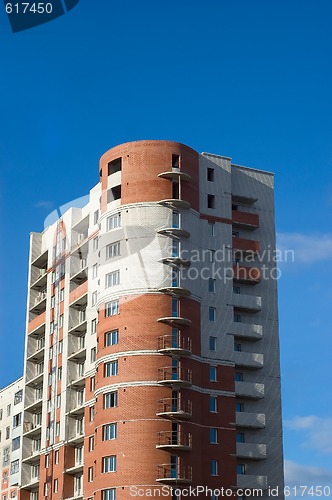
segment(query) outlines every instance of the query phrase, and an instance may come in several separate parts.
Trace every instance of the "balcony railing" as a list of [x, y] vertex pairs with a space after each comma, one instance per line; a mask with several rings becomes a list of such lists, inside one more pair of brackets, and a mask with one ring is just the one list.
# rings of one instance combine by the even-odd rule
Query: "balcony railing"
[[233, 210], [232, 213], [232, 222], [234, 227], [239, 227], [245, 229], [253, 230], [258, 228], [259, 226], [259, 218], [258, 214], [250, 213], [237, 210]]
[[168, 367], [158, 368], [158, 383], [168, 385], [175, 385], [190, 386], [192, 383], [192, 372], [190, 369], [176, 368]]
[[184, 433], [180, 431], [160, 431], [157, 435], [157, 442], [156, 447], [159, 448], [175, 450], [181, 450], [185, 451], [187, 450], [191, 450], [192, 446], [192, 435], [189, 433]]
[[157, 415], [168, 418], [188, 419], [192, 417], [192, 401], [188, 400], [168, 398], [163, 398], [158, 401]]
[[192, 466], [174, 466], [170, 464], [162, 464], [157, 466], [157, 476], [156, 480], [159, 482], [172, 483], [180, 484], [181, 483], [192, 483]]
[[162, 353], [171, 354], [175, 354], [177, 353], [183, 356], [187, 356], [191, 354], [192, 350], [192, 343], [190, 338], [183, 336], [180, 332], [176, 335], [165, 335], [158, 337], [158, 351]]
[[242, 266], [243, 265], [237, 265], [233, 266], [233, 271], [234, 281], [236, 281], [242, 283], [254, 285], [260, 282], [260, 271], [258, 268]]

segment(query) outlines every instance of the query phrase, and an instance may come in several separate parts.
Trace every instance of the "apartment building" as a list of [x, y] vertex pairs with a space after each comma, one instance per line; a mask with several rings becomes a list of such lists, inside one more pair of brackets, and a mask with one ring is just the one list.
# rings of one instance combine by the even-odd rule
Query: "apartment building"
[[31, 233], [24, 390], [21, 485], [20, 496], [23, 500], [43, 498], [62, 499], [128, 500], [140, 489], [140, 498], [151, 498], [149, 487], [160, 493], [175, 488], [169, 498], [184, 498], [188, 487], [205, 486], [214, 491], [200, 493], [200, 498], [218, 498], [218, 488], [262, 489], [264, 498], [268, 498], [268, 487], [283, 486], [277, 295], [275, 263], [271, 256], [275, 246], [273, 174], [233, 164], [228, 157], [198, 152], [180, 143], [165, 141], [137, 141], [112, 148], [100, 158], [100, 182], [91, 191], [83, 208], [72, 207], [53, 218], [42, 233]]
[[18, 490], [20, 483], [21, 462], [23, 422], [22, 423], [23, 409], [23, 378], [19, 379], [0, 391], [0, 472], [1, 476], [0, 495], [1, 500], [8, 500], [18, 497]]

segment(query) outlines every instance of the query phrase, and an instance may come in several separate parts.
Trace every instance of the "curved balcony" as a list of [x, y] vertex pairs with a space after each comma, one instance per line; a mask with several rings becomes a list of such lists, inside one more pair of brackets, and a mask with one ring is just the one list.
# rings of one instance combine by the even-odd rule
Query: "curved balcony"
[[192, 402], [189, 400], [180, 400], [182, 399], [177, 400], [172, 398], [163, 398], [158, 401], [158, 407], [157, 416], [164, 417], [164, 418], [189, 419], [192, 417]]
[[164, 205], [175, 209], [190, 209], [190, 203], [184, 200], [175, 198], [170, 198], [172, 199], [168, 199], [162, 200], [158, 202], [160, 205]]
[[171, 286], [173, 285], [170, 286], [162, 287], [158, 289], [159, 292], [168, 294], [180, 297], [188, 297], [191, 295], [191, 291], [181, 286]]
[[165, 335], [158, 337], [158, 352], [164, 354], [177, 354], [183, 356], [190, 356], [192, 351], [192, 343], [190, 337], [184, 337], [180, 332], [177, 336], [171, 335]]
[[156, 232], [159, 234], [170, 236], [174, 237], [179, 239], [179, 238], [183, 237], [184, 238], [188, 238], [190, 237], [190, 233], [187, 231], [181, 228], [177, 227], [167, 227], [159, 230]]
[[156, 482], [163, 482], [169, 484], [187, 484], [192, 482], [192, 466], [174, 466], [170, 464], [162, 464], [157, 466], [157, 475]]
[[192, 371], [188, 369], [181, 368], [168, 366], [169, 367], [158, 368], [158, 383], [164, 385], [188, 387], [192, 385]]
[[157, 441], [156, 448], [161, 449], [173, 451], [179, 450], [180, 451], [188, 451], [192, 449], [192, 436], [190, 433], [186, 433], [169, 431], [161, 431], [157, 433]]
[[163, 323], [167, 324], [171, 326], [190, 326], [191, 324], [191, 320], [188, 320], [190, 319], [179, 316], [166, 316], [168, 317], [163, 317], [158, 319], [157, 321]]
[[173, 256], [175, 257], [167, 257], [160, 260], [160, 262], [164, 263], [165, 264], [169, 264], [174, 265], [180, 267], [189, 267], [191, 264], [190, 260], [186, 259], [182, 259], [182, 258], [178, 256], [177, 257]]
[[158, 177], [172, 181], [178, 182], [180, 180], [184, 182], [188, 182], [191, 180], [191, 176], [188, 174], [178, 169], [173, 169], [171, 170], [162, 172], [158, 174]]

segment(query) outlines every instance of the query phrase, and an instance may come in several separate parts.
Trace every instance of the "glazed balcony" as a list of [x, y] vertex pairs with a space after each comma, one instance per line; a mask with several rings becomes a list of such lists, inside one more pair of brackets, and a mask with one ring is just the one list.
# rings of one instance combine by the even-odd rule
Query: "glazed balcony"
[[234, 265], [233, 268], [233, 278], [235, 282], [236, 282], [253, 285], [258, 284], [260, 281], [260, 271], [258, 268], [242, 266], [243, 265]]
[[236, 227], [250, 230], [254, 230], [258, 228], [259, 226], [259, 218], [258, 214], [250, 213], [237, 210], [233, 210], [232, 213], [232, 223], [233, 227]]
[[236, 453], [238, 458], [249, 460], [262, 460], [266, 459], [266, 444], [248, 443], [236, 443]]
[[257, 240], [253, 240], [242, 238], [235, 236], [232, 239], [232, 245], [235, 255], [236, 251], [243, 252], [241, 253], [248, 254], [258, 254], [260, 251], [260, 242]]
[[175, 368], [169, 367], [158, 368], [158, 383], [162, 385], [173, 386], [177, 386], [188, 387], [192, 385], [192, 371], [188, 369], [184, 369], [180, 367]]
[[156, 449], [162, 449], [172, 451], [188, 451], [192, 449], [192, 437], [190, 433], [184, 433], [180, 431], [179, 432], [167, 431], [161, 431], [157, 433], [157, 440]]
[[180, 332], [176, 336], [172, 335], [165, 335], [158, 337], [158, 352], [165, 354], [185, 356], [190, 356], [192, 351], [192, 343], [190, 338], [183, 336]]
[[170, 464], [162, 464], [157, 466], [157, 475], [156, 482], [163, 482], [169, 484], [188, 484], [192, 482], [192, 466], [173, 466]]
[[236, 426], [239, 427], [255, 429], [260, 429], [265, 428], [265, 414], [258, 413], [242, 412], [236, 412]]
[[158, 405], [157, 416], [167, 418], [186, 419], [190, 419], [192, 416], [192, 402], [188, 400], [175, 400], [171, 398], [164, 398], [158, 401]]
[[245, 323], [234, 322], [229, 329], [229, 333], [233, 335], [242, 339], [250, 340], [254, 342], [262, 339], [263, 335], [263, 329], [262, 325], [258, 325]]
[[238, 488], [247, 489], [251, 489], [256, 488], [265, 490], [266, 488], [267, 490], [267, 476], [259, 475], [254, 475], [240, 474], [238, 475], [237, 476], [237, 486]]
[[235, 384], [235, 388], [236, 396], [251, 399], [260, 399], [264, 397], [264, 384], [250, 382], [236, 381]]

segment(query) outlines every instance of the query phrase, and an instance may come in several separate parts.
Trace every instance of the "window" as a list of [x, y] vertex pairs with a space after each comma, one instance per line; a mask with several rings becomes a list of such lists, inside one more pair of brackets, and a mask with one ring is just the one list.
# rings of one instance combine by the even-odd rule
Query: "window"
[[94, 212], [93, 219], [93, 223], [96, 224], [98, 223], [99, 214], [99, 210], [97, 210]]
[[172, 170], [176, 170], [180, 168], [180, 156], [175, 154], [172, 154]]
[[54, 321], [51, 321], [50, 324], [50, 334], [53, 334], [54, 332]]
[[22, 421], [22, 413], [19, 413], [13, 416], [13, 428], [15, 428], [20, 426]]
[[54, 479], [54, 486], [53, 490], [54, 488], [54, 493], [57, 493], [58, 491], [58, 479]]
[[207, 196], [207, 204], [208, 208], [213, 209], [215, 208], [215, 195], [209, 194]]
[[95, 415], [95, 407], [93, 406], [92, 405], [89, 409], [89, 416], [90, 422], [94, 421]]
[[94, 291], [91, 296], [91, 302], [92, 306], [96, 305], [97, 301], [97, 291]]
[[112, 330], [114, 331], [106, 332], [105, 335], [105, 347], [113, 345], [118, 344], [118, 330]]
[[92, 334], [96, 333], [97, 327], [97, 319], [93, 319], [91, 322], [91, 334]]
[[55, 464], [59, 464], [59, 450], [56, 450], [54, 456], [54, 460]]
[[60, 422], [56, 422], [55, 431], [55, 435], [58, 436], [60, 435]]
[[218, 436], [218, 430], [215, 428], [211, 428], [210, 431], [210, 444], [217, 444], [218, 442], [217, 438]]
[[31, 492], [30, 495], [30, 500], [38, 500], [38, 491], [33, 491], [35, 492]]
[[239, 286], [233, 286], [233, 293], [238, 294], [242, 293], [241, 292], [241, 290]]
[[216, 460], [211, 460], [210, 463], [210, 470], [211, 476], [217, 476], [218, 474], [218, 461]]
[[239, 372], [236, 372], [235, 375], [235, 381], [243, 381], [243, 373]]
[[59, 393], [56, 398], [56, 407], [59, 408], [61, 407], [61, 396]]
[[48, 468], [50, 464], [50, 455], [48, 454], [46, 455], [45, 456], [45, 468]]
[[108, 175], [112, 175], [112, 174], [122, 170], [122, 158], [120, 157], [108, 163]]
[[216, 279], [209, 278], [208, 283], [208, 291], [211, 292], [215, 293], [216, 289]]
[[210, 412], [217, 412], [217, 397], [215, 396], [210, 396]]
[[214, 263], [215, 261], [215, 250], [209, 249], [208, 251], [209, 263]]
[[216, 382], [217, 380], [217, 367], [215, 366], [210, 366], [210, 381], [212, 381]]
[[234, 350], [238, 352], [241, 352], [242, 348], [242, 345], [239, 343], [235, 342], [234, 345]]
[[215, 352], [216, 350], [217, 338], [213, 336], [210, 336], [209, 339], [209, 347], [210, 351], [211, 351]]
[[234, 314], [234, 322], [241, 323], [241, 315], [237, 314]]
[[213, 222], [208, 222], [208, 236], [210, 236], [214, 237], [215, 235], [215, 223]]
[[106, 274], [105, 279], [105, 286], [106, 288], [114, 286], [119, 285], [120, 281], [120, 272], [121, 271], [117, 270], [110, 273]]
[[102, 471], [103, 473], [114, 472], [116, 471], [116, 456], [114, 455], [111, 456], [103, 457], [102, 462]]
[[6, 429], [6, 435], [5, 439], [9, 439], [10, 437], [10, 426], [7, 426]]
[[14, 451], [20, 448], [20, 436], [16, 437], [12, 440], [12, 451]]
[[96, 360], [96, 347], [95, 347], [91, 349], [90, 354], [90, 359], [91, 363], [94, 363]]
[[244, 443], [245, 441], [245, 434], [241, 432], [237, 432], [239, 433], [236, 433], [236, 442], [239, 443]]
[[118, 405], [118, 393], [117, 391], [114, 391], [104, 394], [104, 409], [115, 407]]
[[0, 422], [2, 420], [3, 416], [3, 409], [0, 409]]
[[60, 302], [64, 301], [64, 289], [61, 289], [59, 294], [59, 298]]
[[96, 278], [98, 274], [98, 264], [94, 264], [93, 267], [93, 276], [91, 277]]
[[93, 251], [99, 250], [98, 249], [98, 237], [94, 237], [96, 238], [93, 238], [92, 243], [92, 247]]
[[245, 465], [243, 464], [238, 464], [237, 467], [237, 474], [240, 475], [245, 474]]
[[90, 391], [94, 391], [95, 389], [95, 377], [93, 376], [91, 377], [90, 378]]
[[9, 417], [11, 413], [11, 404], [7, 405], [7, 417]]
[[119, 213], [116, 214], [107, 218], [107, 231], [120, 227], [121, 227], [121, 214]]
[[242, 403], [236, 403], [236, 412], [243, 412], [244, 410], [244, 404]]
[[48, 486], [49, 486], [47, 482], [45, 483], [44, 484], [44, 496], [46, 497], [48, 496], [48, 492], [49, 488]]
[[78, 475], [80, 476], [74, 476], [74, 496], [81, 496], [82, 492], [82, 475]]
[[214, 182], [214, 169], [208, 167], [207, 170], [207, 181], [210, 182]]
[[110, 488], [112, 489], [108, 489], [102, 490], [102, 500], [116, 500], [116, 489], [114, 488]]
[[118, 373], [118, 362], [116, 359], [116, 361], [104, 363], [104, 377], [108, 377], [117, 375]]
[[179, 228], [180, 226], [180, 213], [177, 211], [173, 211], [172, 214], [172, 227], [175, 228]]
[[57, 380], [61, 380], [62, 378], [62, 367], [59, 367], [57, 371]]
[[19, 472], [19, 460], [14, 460], [16, 461], [11, 462], [11, 469], [10, 473], [13, 474], [15, 474]]
[[179, 315], [179, 300], [176, 298], [172, 298], [172, 317], [178, 317]]
[[106, 303], [105, 310], [105, 316], [108, 317], [113, 316], [119, 314], [119, 300], [116, 300]]
[[215, 322], [216, 312], [216, 308], [214, 307], [209, 307], [209, 321], [214, 322]]
[[90, 436], [89, 439], [89, 452], [92, 452], [94, 449], [94, 436]]
[[55, 307], [55, 295], [53, 295], [52, 297], [51, 295], [50, 303], [50, 307], [53, 308]]
[[14, 405], [19, 404], [21, 401], [22, 403], [23, 394], [23, 390], [19, 390], [21, 391], [16, 392], [14, 396]]
[[106, 246], [106, 259], [110, 259], [120, 255], [120, 241], [117, 241], [117, 242], [110, 244]]
[[88, 468], [88, 482], [93, 482], [93, 476], [94, 470], [93, 472], [93, 468], [92, 466]]
[[62, 328], [64, 324], [64, 315], [62, 315], [64, 314], [60, 315], [59, 322], [59, 328]]
[[115, 423], [111, 423], [103, 426], [103, 441], [106, 441], [114, 439], [117, 437], [117, 424]]

